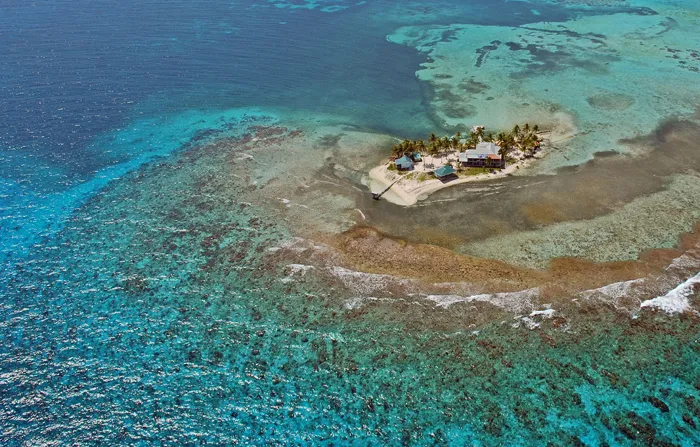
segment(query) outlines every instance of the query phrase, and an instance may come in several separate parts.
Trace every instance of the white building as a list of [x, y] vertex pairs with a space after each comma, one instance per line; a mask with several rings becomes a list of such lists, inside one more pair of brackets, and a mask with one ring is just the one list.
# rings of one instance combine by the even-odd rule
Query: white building
[[475, 149], [469, 149], [464, 152], [459, 154], [459, 160], [464, 166], [471, 167], [483, 167], [487, 166], [501, 168], [505, 168], [505, 162], [500, 154], [501, 147], [492, 142], [482, 142], [477, 145]]

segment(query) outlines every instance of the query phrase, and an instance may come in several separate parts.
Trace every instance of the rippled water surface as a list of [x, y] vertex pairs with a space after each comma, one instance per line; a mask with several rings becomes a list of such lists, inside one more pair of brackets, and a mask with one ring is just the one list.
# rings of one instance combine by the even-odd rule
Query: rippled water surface
[[[4, 445], [589, 445], [697, 445], [700, 441], [700, 346], [697, 279], [700, 263], [698, 185], [698, 50], [700, 13], [694, 1], [581, 1], [273, 1], [79, 1], [5, 2], [0, 8], [0, 256], [0, 444]], [[533, 173], [443, 191], [412, 209], [370, 200], [362, 176], [383, 157], [392, 137], [452, 131], [493, 116], [494, 127], [516, 112], [537, 117], [568, 116], [581, 135], [556, 150]], [[674, 87], [634, 92], [633, 84], [654, 85], [656, 71]], [[495, 94], [460, 88], [466, 80], [482, 82]], [[492, 100], [504, 107], [504, 115], [485, 115]], [[602, 119], [637, 123], [614, 128]], [[621, 20], [627, 27], [605, 30]]]

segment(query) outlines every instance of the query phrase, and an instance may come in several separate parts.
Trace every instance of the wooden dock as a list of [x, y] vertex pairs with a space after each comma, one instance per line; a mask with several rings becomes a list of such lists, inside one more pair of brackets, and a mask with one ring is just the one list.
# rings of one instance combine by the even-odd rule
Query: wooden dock
[[394, 184], [401, 180], [401, 178], [397, 178], [399, 179], [394, 180], [389, 186], [382, 191], [378, 193], [372, 193], [372, 198], [375, 200], [380, 200], [381, 196], [385, 194]]

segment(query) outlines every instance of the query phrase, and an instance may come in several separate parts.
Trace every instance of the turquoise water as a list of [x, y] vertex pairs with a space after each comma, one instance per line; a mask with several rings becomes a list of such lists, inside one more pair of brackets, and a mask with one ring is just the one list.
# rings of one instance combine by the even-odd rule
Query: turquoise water
[[56, 239], [39, 247], [2, 280], [13, 301], [3, 302], [3, 437], [10, 445], [26, 438], [38, 443], [131, 443], [350, 444], [478, 444], [540, 445], [556, 438], [558, 445], [611, 445], [637, 443], [691, 445], [697, 440], [698, 394], [697, 332], [693, 330], [694, 320], [647, 316], [638, 321], [619, 317], [609, 309], [589, 310], [566, 333], [545, 321], [542, 332], [511, 328], [510, 319], [475, 331], [439, 311], [417, 305], [396, 313], [391, 303], [358, 312], [343, 305], [343, 289], [324, 290], [312, 279], [302, 283], [280, 283], [284, 271], [259, 253], [289, 237], [265, 215], [239, 202], [237, 187], [215, 173], [226, 166], [227, 152], [195, 150], [123, 177], [74, 213]]
[[[504, 2], [344, 2], [339, 0], [292, 2], [102, 2], [8, 3], [0, 16], [1, 94], [0, 261], [0, 442], [4, 445], [590, 445], [697, 445], [700, 441], [700, 364], [697, 314], [625, 313], [608, 304], [581, 301], [549, 318], [466, 304], [443, 308], [417, 298], [410, 288], [390, 289], [388, 277], [327, 275], [321, 266], [291, 264], [300, 256], [313, 260], [322, 245], [297, 249], [289, 243], [305, 229], [354, 212], [358, 202], [333, 193], [359, 183], [360, 175], [340, 168], [361, 144], [385, 134], [417, 136], [437, 128], [445, 132], [460, 124], [443, 121], [434, 99], [435, 88], [415, 73], [426, 60], [420, 51], [386, 40], [404, 26], [499, 25], [508, 30], [534, 22], [569, 23], [573, 18], [601, 22], [622, 13], [644, 21], [660, 3], [602, 5]], [[698, 12], [681, 3], [687, 19]], [[440, 41], [460, 42], [448, 32]], [[488, 315], [475, 325], [473, 313]], [[335, 161], [333, 172], [321, 161]]]

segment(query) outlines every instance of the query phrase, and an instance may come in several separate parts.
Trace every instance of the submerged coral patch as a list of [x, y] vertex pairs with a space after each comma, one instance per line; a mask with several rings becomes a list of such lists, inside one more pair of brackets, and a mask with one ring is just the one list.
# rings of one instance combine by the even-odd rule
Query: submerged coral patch
[[604, 93], [591, 96], [586, 99], [589, 105], [597, 109], [610, 110], [626, 110], [634, 104], [634, 98], [628, 95], [613, 93]]

